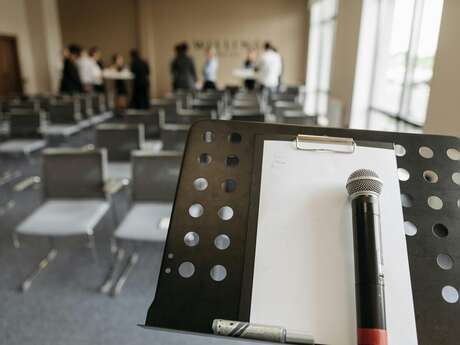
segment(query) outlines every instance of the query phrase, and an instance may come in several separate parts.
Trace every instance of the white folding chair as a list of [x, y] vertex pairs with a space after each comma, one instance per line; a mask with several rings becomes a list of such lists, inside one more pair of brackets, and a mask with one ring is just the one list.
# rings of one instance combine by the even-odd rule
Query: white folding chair
[[126, 250], [123, 245], [127, 242], [134, 244], [141, 242], [153, 242], [164, 244], [169, 226], [169, 220], [179, 175], [181, 160], [181, 153], [177, 152], [146, 153], [142, 151], [133, 153], [132, 157], [133, 177], [131, 185], [132, 195], [132, 205], [126, 216], [115, 231], [113, 240], [115, 256], [115, 260], [105, 282], [101, 288], [101, 292], [106, 293], [111, 292], [112, 296], [118, 295], [127, 279], [130, 272], [138, 260], [138, 254], [135, 249], [130, 255], [124, 269], [116, 280], [116, 278], [124, 259]]
[[46, 149], [43, 154], [42, 186], [44, 201], [42, 205], [18, 225], [14, 233], [14, 239], [15, 245], [19, 246], [19, 236], [45, 237], [50, 240], [50, 249], [47, 255], [42, 259], [37, 267], [26, 279], [21, 286], [22, 291], [27, 291], [36, 277], [54, 260], [58, 252], [54, 244], [57, 238], [80, 235], [86, 237], [95, 257], [97, 257], [94, 236], [95, 227], [109, 210], [109, 203], [105, 187], [106, 154], [105, 150], [57, 149]]

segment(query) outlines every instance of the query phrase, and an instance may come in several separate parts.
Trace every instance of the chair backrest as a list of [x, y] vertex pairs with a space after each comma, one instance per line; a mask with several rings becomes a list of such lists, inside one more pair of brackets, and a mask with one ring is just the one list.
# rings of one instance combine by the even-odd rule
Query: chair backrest
[[131, 151], [140, 150], [145, 140], [144, 131], [144, 125], [140, 124], [131, 125], [123, 124], [101, 124], [96, 127], [96, 147], [107, 149], [108, 155], [108, 159], [111, 161], [129, 161], [131, 156]]
[[183, 152], [187, 138], [190, 127], [190, 125], [180, 124], [162, 124], [160, 132], [160, 136], [163, 146], [163, 150], [167, 150], [178, 151]]
[[245, 114], [238, 114], [232, 113], [232, 115], [231, 120], [238, 121], [250, 121], [261, 122], [265, 122], [265, 114], [264, 114], [259, 111], [257, 112], [252, 112]]
[[216, 110], [212, 109], [208, 109], [204, 110], [200, 109], [180, 109], [177, 113], [177, 123], [180, 124], [186, 124], [190, 125], [198, 121], [204, 120], [215, 119], [217, 118], [217, 114]]
[[105, 95], [100, 93], [96, 93], [98, 94], [92, 94], [90, 97], [92, 105], [93, 111], [93, 115], [98, 115], [103, 113], [107, 111], [107, 103]]
[[20, 112], [29, 111], [36, 112], [40, 111], [40, 104], [39, 100], [36, 100], [32, 99], [30, 100], [14, 100], [9, 103], [8, 108], [9, 111], [22, 111]]
[[318, 117], [314, 116], [308, 115], [301, 110], [283, 110], [281, 120], [283, 123], [290, 124], [303, 125], [308, 126], [312, 126], [317, 125], [317, 121]]
[[70, 100], [57, 101], [51, 102], [49, 106], [49, 121], [53, 124], [76, 124], [81, 118], [81, 105], [79, 99], [68, 99]]
[[157, 154], [142, 152], [134, 152], [132, 156], [132, 193], [133, 201], [158, 201], [173, 202], [179, 177], [182, 156], [180, 152], [170, 151], [165, 151]]
[[104, 185], [106, 174], [107, 155], [105, 150], [93, 150], [61, 148], [45, 149], [43, 155], [43, 189], [45, 198], [105, 198]]
[[283, 116], [283, 112], [286, 110], [303, 110], [303, 105], [299, 103], [295, 102], [283, 101], [275, 101], [273, 105], [273, 113], [277, 116], [279, 117]]
[[169, 98], [171, 99], [157, 99], [151, 100], [151, 105], [150, 110], [156, 112], [164, 111], [165, 121], [168, 123], [176, 123], [177, 121], [177, 104], [179, 101], [174, 98]]
[[9, 122], [10, 120], [10, 138], [41, 138], [42, 136], [40, 132], [41, 120], [42, 115], [40, 112], [28, 111], [14, 111], [10, 113]]
[[143, 124], [145, 131], [145, 139], [154, 139], [158, 138], [160, 131], [160, 118], [164, 111], [160, 109], [158, 112], [149, 110], [140, 110], [130, 109], [125, 111], [123, 118], [124, 123], [129, 124]]

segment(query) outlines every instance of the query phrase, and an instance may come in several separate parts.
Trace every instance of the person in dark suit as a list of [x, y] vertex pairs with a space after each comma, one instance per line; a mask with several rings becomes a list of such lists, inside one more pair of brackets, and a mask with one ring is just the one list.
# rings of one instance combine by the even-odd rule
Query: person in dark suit
[[188, 44], [184, 42], [180, 44], [175, 47], [176, 55], [171, 64], [171, 71], [173, 83], [173, 89], [174, 91], [182, 89], [183, 90], [194, 90], [197, 79], [196, 71], [194, 62], [192, 58], [188, 55]]
[[150, 71], [149, 66], [140, 56], [138, 50], [131, 50], [131, 64], [130, 68], [132, 73], [134, 77], [133, 88], [133, 93], [132, 98], [130, 103], [130, 107], [136, 109], [148, 109], [150, 105], [149, 98], [150, 88], [149, 77]]
[[81, 52], [81, 49], [78, 45], [72, 44], [64, 51], [64, 63], [61, 82], [60, 85], [60, 93], [71, 94], [79, 93], [83, 92], [83, 85], [80, 78], [78, 67], [76, 62], [80, 56]]

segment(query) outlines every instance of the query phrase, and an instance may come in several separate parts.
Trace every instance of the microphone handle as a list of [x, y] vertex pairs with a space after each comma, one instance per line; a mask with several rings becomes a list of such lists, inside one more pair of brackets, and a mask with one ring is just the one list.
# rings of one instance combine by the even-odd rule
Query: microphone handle
[[357, 317], [357, 325], [358, 345], [387, 345], [387, 339], [385, 309], [383, 262], [383, 257], [381, 243], [380, 218], [379, 197], [370, 193], [364, 195], [359, 195], [352, 199], [353, 234], [354, 242], [355, 286]]

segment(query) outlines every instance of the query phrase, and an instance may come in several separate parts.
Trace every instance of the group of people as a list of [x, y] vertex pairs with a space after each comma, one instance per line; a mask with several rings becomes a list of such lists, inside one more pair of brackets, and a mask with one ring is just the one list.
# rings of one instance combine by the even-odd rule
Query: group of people
[[[199, 88], [198, 80], [194, 61], [189, 54], [189, 47], [187, 43], [183, 42], [175, 46], [175, 56], [171, 64], [172, 86], [173, 90], [193, 90]], [[201, 88], [203, 91], [216, 89], [217, 76], [219, 63], [216, 54], [216, 50], [212, 47], [208, 47], [206, 50], [206, 60], [202, 70], [203, 78], [203, 82]]]
[[141, 58], [137, 50], [130, 51], [131, 59], [131, 63], [129, 67], [125, 64], [124, 57], [118, 53], [113, 55], [111, 65], [105, 68], [101, 58], [101, 50], [97, 47], [92, 47], [87, 51], [78, 45], [72, 44], [63, 50], [64, 61], [60, 86], [60, 92], [66, 94], [72, 94], [90, 92], [105, 93], [105, 87], [104, 78], [113, 79], [118, 102], [120, 106], [127, 106], [128, 89], [126, 84], [128, 79], [133, 79], [133, 88], [132, 97], [129, 106], [133, 108], [141, 109], [145, 109], [149, 108], [150, 90], [149, 76], [150, 72], [149, 66], [145, 60]]
[[[189, 47], [187, 43], [183, 42], [175, 46], [175, 56], [171, 64], [172, 86], [173, 90], [191, 90], [200, 89], [204, 91], [216, 89], [216, 87], [219, 64], [215, 48], [211, 46], [206, 48], [205, 52], [206, 56], [202, 71], [202, 82], [198, 81], [194, 60], [189, 54]], [[253, 77], [244, 80], [244, 84], [247, 89], [252, 90], [258, 85], [262, 88], [275, 89], [280, 86], [283, 69], [283, 64], [281, 56], [270, 42], [265, 42], [263, 52], [258, 58], [256, 50], [252, 49], [248, 50], [248, 55], [244, 63], [244, 69], [253, 71]]]

